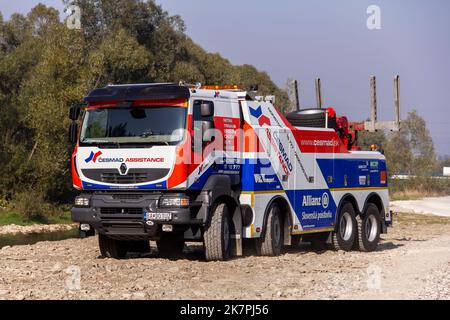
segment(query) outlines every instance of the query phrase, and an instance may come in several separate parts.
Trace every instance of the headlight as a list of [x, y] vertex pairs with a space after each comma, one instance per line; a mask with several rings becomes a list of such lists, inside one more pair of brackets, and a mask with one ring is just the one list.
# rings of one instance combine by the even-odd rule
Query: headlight
[[89, 207], [89, 205], [90, 199], [88, 197], [84, 196], [79, 196], [75, 198], [75, 206], [80, 207]]
[[162, 197], [160, 200], [160, 207], [188, 207], [189, 205], [189, 198], [185, 197]]

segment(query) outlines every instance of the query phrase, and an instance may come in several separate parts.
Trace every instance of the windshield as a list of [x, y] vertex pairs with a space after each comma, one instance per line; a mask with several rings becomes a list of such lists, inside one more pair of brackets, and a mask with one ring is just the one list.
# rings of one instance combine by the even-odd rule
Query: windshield
[[165, 107], [100, 108], [87, 110], [85, 114], [80, 137], [80, 143], [85, 144], [160, 144], [175, 145], [183, 140], [186, 121], [187, 108], [179, 107], [163, 106]]

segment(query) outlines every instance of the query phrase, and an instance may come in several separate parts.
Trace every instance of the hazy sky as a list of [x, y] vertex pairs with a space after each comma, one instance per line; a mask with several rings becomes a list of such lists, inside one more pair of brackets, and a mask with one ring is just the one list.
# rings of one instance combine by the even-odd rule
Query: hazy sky
[[[306, 1], [288, 0], [271, 1], [253, 0], [229, 0], [225, 1], [203, 0], [156, 0], [172, 14], [180, 14], [186, 23], [188, 35], [208, 51], [218, 52], [235, 64], [249, 63], [255, 65], [258, 69], [267, 71], [278, 85], [284, 86], [288, 77], [299, 79], [301, 86], [301, 102], [303, 106], [315, 106], [314, 78], [321, 77], [322, 81], [324, 105], [335, 107], [338, 113], [347, 115], [351, 120], [363, 120], [370, 115], [369, 75], [377, 75], [378, 87], [379, 119], [386, 120], [393, 118], [393, 76], [398, 73], [401, 77], [402, 116], [406, 116], [407, 112], [416, 109], [426, 119], [439, 154], [450, 154], [450, 37], [450, 1], [446, 0], [343, 0], [339, 1], [311, 0]], [[7, 19], [12, 12], [28, 12], [30, 8], [39, 2], [57, 7], [62, 12], [61, 0], [22, 0], [18, 1], [0, 0], [0, 10]], [[381, 10], [381, 30], [368, 30], [366, 22], [369, 15], [365, 12], [370, 5], [378, 5]]]

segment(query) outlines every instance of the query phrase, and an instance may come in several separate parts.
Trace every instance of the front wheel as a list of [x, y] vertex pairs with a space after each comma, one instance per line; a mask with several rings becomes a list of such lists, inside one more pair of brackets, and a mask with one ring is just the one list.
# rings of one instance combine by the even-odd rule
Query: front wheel
[[129, 241], [123, 241], [109, 238], [107, 235], [99, 234], [98, 238], [99, 242], [99, 246], [102, 257], [106, 257], [116, 259], [121, 259], [125, 258], [129, 248]]
[[213, 211], [211, 219], [204, 232], [204, 241], [205, 257], [207, 261], [224, 261], [229, 259], [231, 255], [231, 224], [227, 205], [224, 203], [219, 203]]
[[380, 240], [380, 224], [380, 214], [377, 206], [373, 204], [369, 204], [366, 211], [361, 215], [357, 217], [358, 233], [356, 244], [356, 248], [364, 252], [370, 252], [375, 251], [377, 247]]
[[357, 228], [356, 217], [354, 209], [352, 204], [348, 202], [345, 202], [339, 211], [335, 230], [332, 234], [331, 249], [338, 250], [349, 251], [353, 248], [357, 234]]

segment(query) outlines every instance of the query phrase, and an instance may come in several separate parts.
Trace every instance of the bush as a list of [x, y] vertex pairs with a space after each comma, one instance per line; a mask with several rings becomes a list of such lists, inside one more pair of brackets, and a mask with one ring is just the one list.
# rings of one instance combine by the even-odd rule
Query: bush
[[22, 192], [15, 195], [12, 201], [12, 209], [23, 217], [24, 221], [34, 221], [47, 222], [47, 217], [52, 210], [52, 206], [45, 202], [44, 197], [42, 193], [34, 190], [31, 190], [27, 192]]
[[6, 199], [2, 198], [0, 198], [0, 211], [5, 211], [9, 206], [9, 204]]
[[450, 195], [450, 179], [445, 178], [433, 177], [417, 177], [404, 180], [391, 180], [389, 185], [390, 189], [390, 195], [393, 200], [397, 200], [418, 199], [426, 197], [441, 196]]

